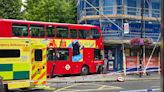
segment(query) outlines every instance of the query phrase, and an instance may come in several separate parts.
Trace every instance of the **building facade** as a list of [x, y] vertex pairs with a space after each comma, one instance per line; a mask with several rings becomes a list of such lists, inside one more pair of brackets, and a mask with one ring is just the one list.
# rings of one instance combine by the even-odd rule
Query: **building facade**
[[[108, 63], [108, 67], [107, 70], [116, 71], [117, 71], [129, 68], [129, 70], [136, 70], [139, 64], [140, 48], [139, 46], [133, 46], [130, 44], [130, 40], [137, 37], [140, 38], [142, 33], [144, 39], [145, 38], [152, 38], [154, 44], [150, 46], [144, 46], [143, 63], [145, 67], [149, 66], [149, 68], [158, 68], [160, 64], [159, 61], [159, 48], [158, 44], [157, 47], [154, 51], [153, 56], [150, 63], [148, 65], [147, 63], [154, 47], [158, 42], [160, 35], [160, 0], [79, 0], [77, 4], [77, 9], [78, 23], [83, 24], [90, 24], [100, 26], [101, 29], [103, 34], [103, 38], [105, 45], [105, 57]], [[123, 29], [126, 27], [122, 26], [126, 23], [128, 23], [129, 27], [129, 29], [128, 33], [124, 34], [125, 30]], [[143, 20], [143, 22], [140, 21]], [[122, 58], [125, 57], [125, 59]], [[142, 27], [143, 29], [140, 28]]]

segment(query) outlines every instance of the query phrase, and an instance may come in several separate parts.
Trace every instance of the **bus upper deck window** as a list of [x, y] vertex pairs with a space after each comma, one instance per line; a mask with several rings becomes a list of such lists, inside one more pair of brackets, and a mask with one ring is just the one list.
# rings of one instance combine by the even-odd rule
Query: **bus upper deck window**
[[68, 38], [68, 28], [66, 27], [59, 26], [57, 27], [56, 28], [56, 32], [57, 38]]
[[30, 28], [30, 36], [33, 37], [44, 37], [44, 26], [36, 25], [31, 25]]
[[95, 39], [99, 39], [100, 37], [100, 33], [99, 35], [98, 29], [92, 28], [91, 30], [91, 34], [94, 40]]
[[12, 35], [15, 36], [20, 37], [24, 37], [28, 36], [28, 26], [24, 24], [12, 24]]
[[70, 38], [77, 38], [77, 30], [75, 29], [70, 29]]
[[78, 37], [84, 39], [89, 38], [89, 31], [87, 30], [79, 30], [78, 33]]
[[46, 30], [46, 36], [49, 37], [55, 37], [54, 27], [47, 27]]

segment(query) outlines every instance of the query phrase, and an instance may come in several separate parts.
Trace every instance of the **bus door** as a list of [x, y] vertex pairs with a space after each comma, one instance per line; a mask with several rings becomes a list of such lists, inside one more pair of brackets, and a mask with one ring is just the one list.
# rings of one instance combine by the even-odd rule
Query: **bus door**
[[32, 73], [31, 80], [33, 81], [33, 85], [42, 85], [46, 84], [46, 47], [42, 45], [33, 45], [32, 48]]

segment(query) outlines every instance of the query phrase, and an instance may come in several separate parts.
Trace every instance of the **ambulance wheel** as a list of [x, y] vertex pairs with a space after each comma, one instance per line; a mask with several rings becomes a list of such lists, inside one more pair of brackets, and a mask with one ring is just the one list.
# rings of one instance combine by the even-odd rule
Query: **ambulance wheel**
[[23, 91], [26, 91], [30, 89], [31, 88], [19, 88]]
[[81, 69], [81, 75], [85, 75], [89, 74], [89, 67], [86, 65], [84, 65]]
[[4, 86], [4, 92], [9, 92], [8, 85], [6, 83]]

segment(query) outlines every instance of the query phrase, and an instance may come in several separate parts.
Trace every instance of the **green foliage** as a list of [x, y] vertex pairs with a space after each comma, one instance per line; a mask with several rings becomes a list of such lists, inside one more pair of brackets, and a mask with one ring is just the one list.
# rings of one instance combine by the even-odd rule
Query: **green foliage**
[[26, 20], [43, 21], [53, 22], [68, 23], [75, 23], [76, 19], [75, 2], [74, 0], [28, 0], [27, 3], [26, 7], [25, 5], [26, 11], [25, 9], [24, 17]]
[[21, 11], [22, 1], [20, 0], [0, 0], [0, 18], [11, 19], [21, 19], [22, 14]]

